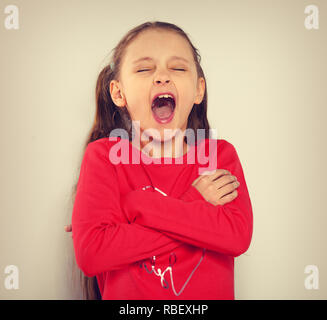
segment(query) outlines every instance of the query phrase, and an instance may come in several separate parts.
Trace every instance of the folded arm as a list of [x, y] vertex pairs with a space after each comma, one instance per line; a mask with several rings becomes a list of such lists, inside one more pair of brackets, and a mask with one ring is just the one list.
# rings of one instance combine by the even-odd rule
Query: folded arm
[[72, 234], [76, 260], [79, 267], [89, 277], [102, 272], [119, 269], [125, 267], [129, 264], [157, 255], [170, 251], [182, 244], [181, 242], [155, 230], [136, 224], [129, 224], [121, 210], [117, 173], [114, 167], [107, 158], [108, 150], [104, 144], [95, 142], [88, 145], [83, 157], [72, 216]]
[[[240, 183], [238, 190], [238, 196], [232, 201], [223, 205], [219, 205], [215, 206], [205, 201], [193, 186], [189, 187], [187, 192], [179, 199], [173, 198], [169, 196], [164, 196], [157, 192], [145, 192], [141, 190], [136, 190], [131, 192], [127, 195], [123, 205], [123, 210], [128, 220], [132, 223], [144, 226], [160, 231], [173, 238], [195, 246], [233, 256], [238, 256], [247, 250], [251, 242], [253, 223], [252, 208], [241, 164], [235, 149], [230, 143], [225, 142], [223, 147], [219, 152], [220, 155], [219, 168], [228, 170], [235, 175]], [[196, 200], [189, 199], [192, 194]]]

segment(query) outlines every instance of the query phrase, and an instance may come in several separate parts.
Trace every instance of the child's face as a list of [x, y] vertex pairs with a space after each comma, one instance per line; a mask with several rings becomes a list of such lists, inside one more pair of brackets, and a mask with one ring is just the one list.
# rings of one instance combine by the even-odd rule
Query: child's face
[[[112, 98], [115, 104], [120, 107], [127, 107], [133, 121], [140, 121], [141, 131], [146, 130], [150, 136], [154, 128], [160, 133], [160, 139], [164, 141], [164, 129], [172, 129], [171, 134], [165, 136], [166, 140], [172, 138], [175, 134], [174, 129], [179, 129], [183, 131], [186, 129], [188, 117], [193, 105], [201, 103], [205, 90], [205, 82], [203, 78], [197, 78], [196, 66], [193, 57], [191, 49], [187, 41], [181, 36], [171, 31], [159, 30], [146, 30], [137, 36], [127, 48], [121, 64], [121, 73], [119, 81], [113, 80], [110, 85], [110, 90]], [[173, 117], [168, 123], [157, 122], [151, 107], [154, 95], [165, 92], [172, 92], [175, 96], [175, 105]], [[134, 61], [143, 57], [150, 57], [150, 60], [144, 60], [134, 64]], [[172, 56], [176, 56], [181, 57], [187, 60], [171, 59]], [[177, 70], [175, 69], [184, 69], [185, 71]], [[145, 70], [147, 71], [137, 72], [140, 70]]]

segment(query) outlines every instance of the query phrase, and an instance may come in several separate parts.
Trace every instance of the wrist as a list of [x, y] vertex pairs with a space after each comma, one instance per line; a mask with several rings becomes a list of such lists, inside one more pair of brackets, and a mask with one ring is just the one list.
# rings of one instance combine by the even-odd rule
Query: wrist
[[205, 199], [202, 195], [194, 186], [190, 185], [188, 189], [186, 191], [180, 198], [182, 200], [186, 202], [189, 202], [197, 200], [205, 200]]

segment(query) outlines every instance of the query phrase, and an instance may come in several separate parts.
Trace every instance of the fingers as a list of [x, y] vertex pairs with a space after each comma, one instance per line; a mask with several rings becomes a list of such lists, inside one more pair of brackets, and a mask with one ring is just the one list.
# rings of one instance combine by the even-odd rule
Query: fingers
[[217, 180], [212, 183], [214, 183], [216, 188], [219, 189], [227, 185], [231, 185], [230, 188], [234, 187], [233, 188], [233, 189], [239, 187], [240, 184], [236, 176], [232, 175], [224, 175]]
[[[228, 170], [224, 169], [217, 169], [211, 172], [207, 171], [203, 172], [192, 184], [202, 195], [206, 200], [215, 205], [219, 204], [223, 204], [231, 201], [235, 199], [238, 194], [236, 190], [241, 184], [237, 181], [237, 177], [231, 174]], [[228, 196], [228, 194], [232, 194]]]
[[228, 170], [222, 169], [217, 169], [211, 176], [210, 174], [211, 181], [215, 181], [222, 176], [227, 175], [231, 175], [231, 174]]
[[194, 185], [200, 180], [204, 178], [205, 179], [209, 182], [217, 180], [220, 176], [225, 175], [227, 175], [231, 173], [227, 170], [223, 169], [215, 169], [217, 170], [209, 171], [205, 171], [200, 175], [193, 181], [192, 186]]
[[72, 225], [70, 224], [71, 225], [66, 225], [64, 226], [64, 230], [67, 232], [71, 232], [72, 230]]
[[240, 185], [238, 181], [234, 181], [236, 182], [226, 184], [226, 185], [217, 190], [219, 199], [222, 199], [227, 196], [231, 194], [233, 195], [231, 196], [230, 196], [226, 199], [230, 199], [230, 198], [235, 196], [235, 198], [238, 194], [237, 190], [236, 190], [239, 186]]
[[234, 191], [226, 195], [219, 199], [219, 201], [223, 203], [224, 204], [230, 202], [235, 199], [238, 195], [238, 191], [236, 190], [234, 190]]

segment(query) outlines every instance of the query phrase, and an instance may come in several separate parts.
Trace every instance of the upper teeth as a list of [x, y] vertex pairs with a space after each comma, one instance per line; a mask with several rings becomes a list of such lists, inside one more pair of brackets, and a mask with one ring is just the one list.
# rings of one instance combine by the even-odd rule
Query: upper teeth
[[164, 95], [160, 95], [156, 98], [169, 98], [167, 97], [173, 98], [173, 96], [169, 94], [162, 94]]

